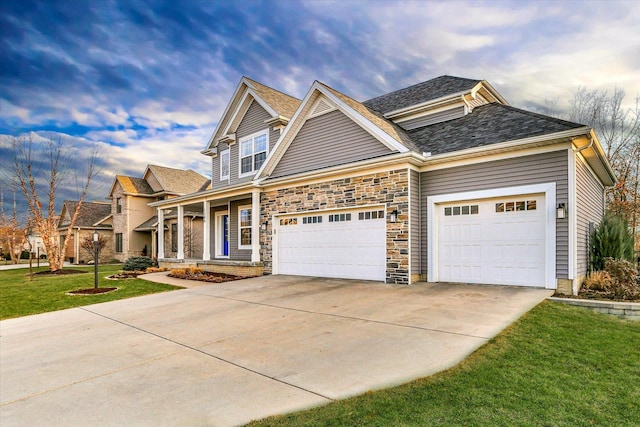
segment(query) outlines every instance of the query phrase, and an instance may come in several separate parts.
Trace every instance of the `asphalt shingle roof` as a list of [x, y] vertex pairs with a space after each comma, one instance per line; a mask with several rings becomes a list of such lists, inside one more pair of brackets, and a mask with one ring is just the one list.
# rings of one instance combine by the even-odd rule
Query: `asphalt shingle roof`
[[208, 187], [210, 180], [204, 176], [199, 174], [191, 169], [185, 170], [171, 168], [155, 165], [148, 165], [149, 170], [153, 173], [165, 192], [180, 194], [186, 194], [198, 192]]
[[422, 103], [456, 93], [469, 90], [482, 81], [445, 75], [424, 82], [367, 100], [363, 104], [369, 108], [384, 114], [393, 111]]
[[255, 90], [260, 97], [280, 115], [287, 118], [291, 118], [302, 101], [300, 100], [277, 90], [245, 77], [254, 86]]
[[[74, 227], [80, 227], [84, 228], [88, 227], [92, 227], [99, 221], [111, 214], [111, 204], [98, 202], [83, 202], [76, 220]], [[67, 211], [67, 216], [60, 221], [59, 227], [63, 227], [68, 226], [71, 216], [75, 210], [78, 201], [63, 201], [64, 208], [62, 209]], [[105, 224], [101, 224], [100, 227], [111, 227], [111, 225]]]
[[133, 194], [149, 194], [149, 195], [154, 193], [153, 189], [150, 187], [147, 181], [141, 178], [127, 176], [121, 175], [116, 175], [116, 179], [120, 184], [125, 192]]
[[581, 127], [585, 125], [578, 124], [496, 103], [491, 103], [476, 108], [469, 114], [460, 118], [435, 124], [409, 131], [409, 135], [422, 152], [429, 152], [433, 155], [478, 147], [503, 142], [559, 132]]

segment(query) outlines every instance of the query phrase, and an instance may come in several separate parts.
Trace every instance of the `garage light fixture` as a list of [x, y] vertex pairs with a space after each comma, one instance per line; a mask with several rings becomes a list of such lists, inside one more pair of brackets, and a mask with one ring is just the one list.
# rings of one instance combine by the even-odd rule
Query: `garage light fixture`
[[567, 209], [565, 203], [559, 203], [557, 208], [556, 215], [557, 219], [565, 219], [567, 216]]
[[398, 219], [398, 212], [399, 211], [395, 210], [391, 212], [390, 211], [389, 220], [392, 223], [396, 223]]

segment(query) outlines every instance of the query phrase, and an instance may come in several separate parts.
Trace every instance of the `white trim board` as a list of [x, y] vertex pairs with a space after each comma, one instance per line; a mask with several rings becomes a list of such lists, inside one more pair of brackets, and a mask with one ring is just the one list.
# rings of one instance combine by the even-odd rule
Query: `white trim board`
[[437, 240], [437, 217], [435, 209], [437, 204], [448, 202], [495, 198], [523, 194], [545, 193], [546, 219], [545, 272], [545, 289], [556, 289], [556, 182], [550, 183], [510, 187], [486, 190], [446, 194], [427, 197], [427, 231], [428, 235], [427, 248], [428, 282], [438, 282], [438, 273], [437, 269], [438, 263], [437, 253], [435, 249]]

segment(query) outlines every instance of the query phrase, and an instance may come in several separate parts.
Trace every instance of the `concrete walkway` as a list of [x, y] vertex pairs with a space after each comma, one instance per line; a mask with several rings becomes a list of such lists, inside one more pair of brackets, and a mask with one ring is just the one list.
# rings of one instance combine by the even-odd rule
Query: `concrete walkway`
[[547, 290], [493, 286], [426, 284], [395, 286], [367, 282], [283, 276], [266, 276], [257, 278], [181, 290], [9, 320], [0, 322], [0, 423], [3, 427], [31, 425], [126, 425], [147, 426], [237, 425], [270, 415], [289, 412], [427, 376], [455, 365], [549, 295]]

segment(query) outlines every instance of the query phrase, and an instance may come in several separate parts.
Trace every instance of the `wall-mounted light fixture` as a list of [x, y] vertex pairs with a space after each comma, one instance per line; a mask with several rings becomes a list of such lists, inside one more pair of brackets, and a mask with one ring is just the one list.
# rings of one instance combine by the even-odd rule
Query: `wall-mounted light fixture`
[[567, 216], [567, 208], [565, 203], [559, 203], [556, 212], [556, 218], [559, 219], [565, 219]]
[[265, 222], [261, 224], [261, 231], [265, 231], [267, 228], [267, 221], [265, 221]]
[[396, 210], [392, 211], [391, 210], [389, 217], [389, 221], [392, 223], [396, 223], [398, 219], [398, 211]]

